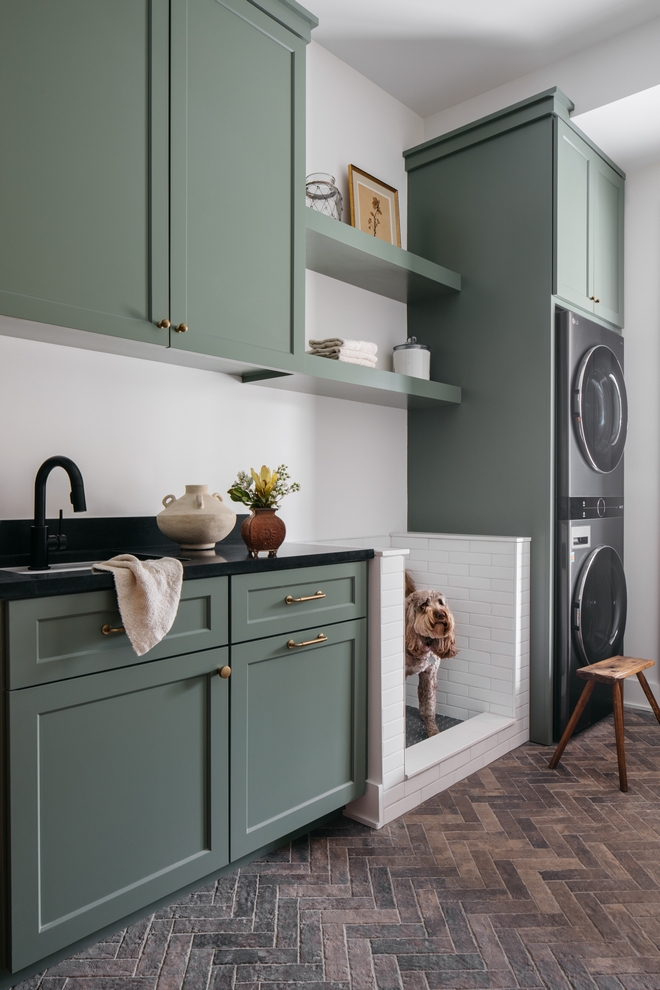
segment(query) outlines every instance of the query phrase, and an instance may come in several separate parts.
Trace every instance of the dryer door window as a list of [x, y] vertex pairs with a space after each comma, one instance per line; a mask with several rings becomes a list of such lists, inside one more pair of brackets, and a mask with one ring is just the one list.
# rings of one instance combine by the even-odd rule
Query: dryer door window
[[609, 473], [616, 468], [622, 457], [626, 439], [628, 414], [625, 384], [621, 365], [612, 350], [603, 344], [592, 348], [584, 355], [577, 373], [574, 396], [575, 402], [574, 409], [578, 439], [584, 456], [591, 467], [600, 473]]
[[574, 602], [574, 628], [577, 645], [582, 661], [586, 664], [591, 664], [621, 653], [627, 613], [627, 596], [625, 576], [620, 557], [612, 547], [600, 546], [591, 553], [586, 560], [578, 581], [576, 596]]

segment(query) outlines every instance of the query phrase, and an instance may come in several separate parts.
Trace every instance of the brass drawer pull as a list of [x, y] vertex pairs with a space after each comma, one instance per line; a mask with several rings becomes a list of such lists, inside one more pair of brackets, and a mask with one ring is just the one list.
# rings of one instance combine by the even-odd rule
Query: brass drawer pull
[[296, 598], [289, 595], [286, 596], [285, 601], [287, 605], [295, 603], [304, 602], [314, 600], [318, 600], [326, 597], [325, 593], [319, 590], [314, 595]]
[[218, 674], [222, 679], [226, 679], [230, 677], [232, 671], [230, 666], [226, 665], [218, 669]]
[[109, 624], [103, 624], [101, 631], [106, 636], [113, 634], [125, 633], [125, 628], [122, 626], [117, 627], [113, 627]]
[[287, 642], [287, 648], [291, 649], [296, 648], [304, 647], [322, 642], [326, 642], [328, 638], [323, 633], [319, 633], [316, 639], [311, 640], [297, 643], [292, 639]]

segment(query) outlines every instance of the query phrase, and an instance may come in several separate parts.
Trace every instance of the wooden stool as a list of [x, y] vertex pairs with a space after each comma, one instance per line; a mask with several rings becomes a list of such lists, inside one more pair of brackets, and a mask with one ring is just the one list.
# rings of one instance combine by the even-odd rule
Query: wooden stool
[[624, 742], [623, 697], [623, 680], [635, 673], [644, 692], [659, 723], [660, 723], [660, 709], [642, 671], [653, 666], [655, 661], [622, 656], [616, 656], [576, 670], [577, 675], [587, 681], [579, 700], [549, 765], [550, 769], [555, 769], [594, 689], [596, 682], [610, 684], [612, 688], [614, 720], [620, 787], [621, 792], [628, 792]]

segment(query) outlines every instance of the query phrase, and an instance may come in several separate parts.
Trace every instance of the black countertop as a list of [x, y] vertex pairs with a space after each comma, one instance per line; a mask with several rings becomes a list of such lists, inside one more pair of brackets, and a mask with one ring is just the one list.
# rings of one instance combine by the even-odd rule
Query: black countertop
[[[240, 520], [232, 534], [216, 546], [215, 551], [198, 552], [181, 550], [157, 531], [152, 516], [127, 519], [91, 520], [76, 520], [78, 527], [72, 527], [73, 520], [64, 520], [63, 530], [73, 532], [69, 544], [73, 548], [67, 553], [51, 554], [51, 562], [105, 559], [122, 552], [178, 557], [182, 560], [185, 580], [235, 574], [253, 573], [335, 563], [368, 560], [374, 556], [373, 549], [340, 547], [283, 542], [275, 559], [264, 555], [251, 560], [240, 537]], [[67, 594], [115, 588], [113, 574], [87, 571], [53, 571], [22, 573], [1, 570], [2, 566], [19, 566], [29, 563], [25, 551], [24, 537], [29, 534], [29, 521], [0, 522], [0, 599], [11, 600]]]

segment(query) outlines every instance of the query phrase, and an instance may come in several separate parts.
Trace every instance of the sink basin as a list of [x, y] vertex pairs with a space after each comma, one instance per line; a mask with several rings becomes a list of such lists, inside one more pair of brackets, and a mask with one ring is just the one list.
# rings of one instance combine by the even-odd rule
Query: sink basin
[[[0, 568], [1, 571], [23, 574], [28, 574], [32, 576], [47, 575], [53, 574], [86, 571], [91, 571], [94, 564], [104, 562], [109, 557], [104, 557], [89, 561], [51, 563], [49, 570], [30, 570], [29, 566], [25, 565]], [[137, 553], [134, 556], [141, 560], [155, 560], [162, 559], [162, 555], [153, 555]], [[181, 557], [177, 559], [184, 561], [190, 559]]]

